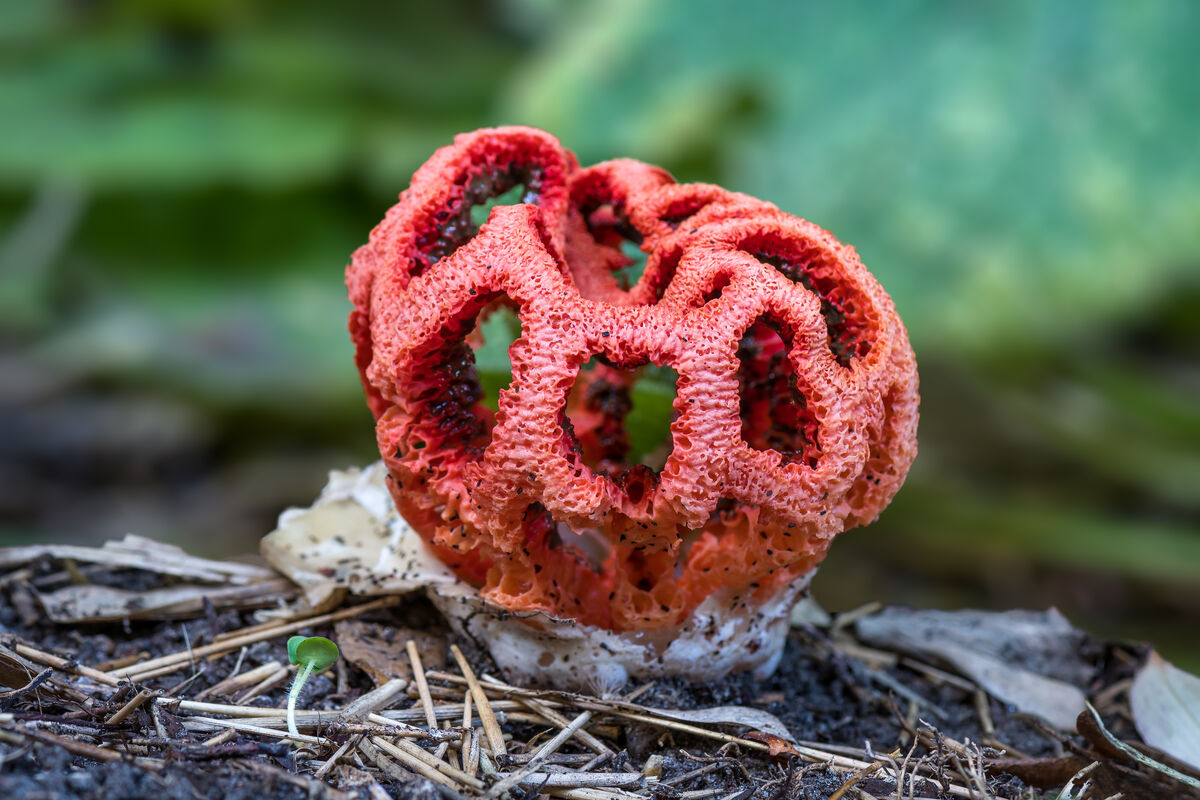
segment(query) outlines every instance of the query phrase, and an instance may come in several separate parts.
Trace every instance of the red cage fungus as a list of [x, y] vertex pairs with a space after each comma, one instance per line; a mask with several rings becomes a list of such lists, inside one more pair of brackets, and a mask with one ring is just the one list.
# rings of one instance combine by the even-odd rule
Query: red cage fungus
[[[755, 198], [706, 184], [676, 184], [666, 171], [628, 159], [582, 168], [552, 135], [514, 126], [462, 134], [423, 165], [346, 270], [356, 355], [397, 507], [445, 563], [494, 603], [515, 611], [536, 609], [620, 632], [678, 625], [699, 603], [720, 590], [751, 609], [818, 564], [836, 533], [873, 520], [897, 492], [915, 455], [918, 396], [914, 356], [892, 302], [851, 249], [822, 229]], [[632, 382], [646, 364], [671, 368], [678, 375], [667, 459], [660, 469], [632, 462], [624, 426]], [[513, 375], [494, 413], [482, 403], [472, 350], [477, 322], [500, 305], [516, 310], [523, 332], [509, 349]], [[631, 263], [620, 246], [634, 242], [647, 257], [643, 275], [627, 289], [616, 274]], [[519, 204], [495, 207], [477, 230], [471, 209], [520, 186]]]

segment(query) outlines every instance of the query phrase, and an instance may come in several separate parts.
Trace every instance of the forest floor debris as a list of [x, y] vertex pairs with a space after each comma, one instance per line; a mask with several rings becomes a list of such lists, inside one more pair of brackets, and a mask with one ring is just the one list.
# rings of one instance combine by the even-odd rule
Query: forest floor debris
[[[869, 608], [838, 615], [796, 614], [783, 662], [774, 676], [761, 681], [744, 674], [700, 685], [670, 679], [576, 693], [513, 685], [501, 679], [479, 643], [455, 638], [426, 599], [388, 596], [318, 615], [289, 617], [285, 603], [296, 594], [266, 568], [237, 562], [195, 560], [140, 538], [105, 548], [0, 550], [0, 792], [16, 797], [38, 794], [85, 798], [163, 794], [223, 798], [445, 798], [611, 800], [848, 800], [904, 798], [1200, 798], [1196, 769], [1142, 743], [1133, 724], [1128, 691], [1149, 650], [1082, 640], [1071, 645], [1084, 668], [1074, 678], [1093, 706], [1067, 731], [996, 698], [950, 661], [931, 663], [877, 635], [862, 641], [856, 623], [880, 610]], [[288, 735], [284, 706], [294, 667], [287, 666], [286, 639], [295, 632], [343, 640], [343, 658], [307, 685], [296, 716], [299, 736]], [[108, 597], [114, 588], [132, 600], [127, 618], [116, 620], [106, 600], [97, 615], [59, 623], [46, 610], [72, 589], [79, 596]], [[136, 602], [139, 595], [183, 598], [160, 606]], [[1030, 666], [1029, 654], [1013, 653], [1012, 662]]]

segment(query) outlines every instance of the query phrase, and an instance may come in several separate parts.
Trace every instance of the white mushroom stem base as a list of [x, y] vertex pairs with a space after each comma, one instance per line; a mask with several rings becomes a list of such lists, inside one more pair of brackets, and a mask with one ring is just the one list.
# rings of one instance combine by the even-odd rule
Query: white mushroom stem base
[[284, 511], [276, 530], [263, 539], [261, 550], [270, 563], [299, 584], [313, 610], [324, 610], [340, 602], [346, 594], [381, 595], [424, 590], [458, 633], [486, 649], [508, 680], [565, 688], [601, 689], [622, 685], [627, 679], [676, 676], [695, 681], [711, 681], [733, 672], [750, 671], [763, 678], [777, 668], [787, 636], [790, 609], [808, 587], [815, 569], [764, 604], [750, 607], [729, 592], [711, 596], [680, 626], [655, 631], [618, 633], [538, 612], [518, 614], [488, 602], [432, 556], [421, 538], [396, 511], [387, 489], [385, 468], [378, 462], [365, 468], [331, 472], [330, 481], [310, 508]]
[[730, 602], [731, 598], [715, 595], [707, 599], [684, 623], [673, 628], [642, 632], [619, 633], [538, 612], [518, 615], [484, 601], [468, 584], [430, 587], [429, 596], [457, 632], [486, 648], [509, 681], [600, 691], [621, 686], [626, 680], [674, 676], [694, 681], [713, 681], [730, 673], [753, 670], [756, 677], [768, 677], [779, 664], [788, 630], [790, 609], [811, 580], [811, 572], [752, 613]]

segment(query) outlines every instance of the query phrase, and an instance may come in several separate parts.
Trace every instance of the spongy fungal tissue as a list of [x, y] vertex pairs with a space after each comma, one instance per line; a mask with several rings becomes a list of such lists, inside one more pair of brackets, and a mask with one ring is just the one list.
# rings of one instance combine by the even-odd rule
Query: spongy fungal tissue
[[[897, 492], [915, 455], [918, 396], [914, 356], [890, 299], [851, 249], [820, 228], [754, 198], [705, 184], [678, 184], [662, 169], [626, 159], [583, 168], [550, 134], [527, 128], [502, 128], [464, 134], [429, 159], [348, 266], [352, 337], [395, 504], [435, 555], [491, 604], [516, 612], [536, 611], [618, 633], [670, 632], [711, 597], [751, 616], [787, 591], [822, 559], [836, 533], [873, 520]], [[676, 375], [670, 435], [653, 467], [634, 458], [624, 426], [633, 383], [643, 370]], [[494, 412], [484, 403], [473, 359], [481, 321], [503, 307], [517, 314], [522, 332], [509, 349], [513, 375]], [[623, 284], [629, 242], [645, 254], [645, 270], [631, 287]], [[481, 226], [471, 210], [516, 189], [515, 204], [494, 206]]]

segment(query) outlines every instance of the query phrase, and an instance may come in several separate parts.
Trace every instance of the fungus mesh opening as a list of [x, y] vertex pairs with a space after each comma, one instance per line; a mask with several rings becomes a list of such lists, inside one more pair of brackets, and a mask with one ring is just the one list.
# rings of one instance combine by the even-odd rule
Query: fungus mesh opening
[[837, 265], [827, 263], [824, 254], [814, 246], [788, 240], [778, 236], [757, 236], [743, 244], [743, 248], [757, 259], [774, 267], [793, 283], [798, 283], [818, 297], [828, 333], [829, 346], [841, 366], [848, 366], [853, 358], [867, 355], [871, 348], [869, 325], [865, 316], [866, 304], [856, 291], [837, 279]]
[[639, 246], [643, 243], [643, 236], [630, 222], [620, 204], [614, 203], [600, 203], [590, 207], [585, 207], [583, 211], [589, 233], [601, 245], [619, 249], [625, 240]]
[[601, 355], [592, 357], [581, 369], [568, 397], [564, 427], [573, 438], [581, 461], [595, 473], [608, 476], [623, 488], [633, 503], [638, 504], [655, 489], [658, 481], [658, 474], [671, 452], [672, 444], [670, 425], [674, 417], [675, 386], [678, 376], [673, 369], [645, 363], [632, 366], [617, 366]]
[[657, 263], [647, 279], [650, 285], [650, 291], [654, 303], [661, 300], [675, 276], [682, 256], [682, 250], [675, 248], [659, 255]]
[[621, 243], [620, 250], [628, 261], [627, 265], [613, 272], [617, 279], [619, 287], [624, 291], [628, 291], [640, 281], [645, 273], [647, 262], [647, 254], [636, 244], [628, 239]]
[[511, 188], [487, 199], [483, 203], [472, 205], [470, 209], [471, 220], [477, 230], [487, 221], [493, 208], [497, 206], [504, 206], [536, 201], [536, 195], [530, 195], [530, 199], [526, 201], [527, 190], [524, 184], [517, 184]]
[[515, 202], [536, 203], [540, 195], [543, 177], [541, 168], [534, 165], [511, 164], [503, 169], [487, 164], [476, 166], [475, 171], [463, 174], [457, 182], [458, 192], [448, 208], [436, 212], [416, 238], [417, 256], [410, 270], [410, 277], [419, 277], [433, 264], [451, 255], [474, 237], [494, 206], [511, 204]]
[[656, 259], [643, 247], [644, 237], [630, 222], [620, 204], [603, 203], [585, 207], [584, 212], [587, 229], [597, 244], [612, 251], [611, 268], [618, 289], [627, 293], [632, 292], [641, 284], [647, 284], [646, 288], [634, 294], [634, 303], [655, 303], [661, 300], [674, 275], [682, 254], [677, 247], [657, 254]]
[[698, 196], [677, 199], [670, 205], [665, 213], [659, 218], [672, 229], [676, 229], [710, 203], [709, 198]]
[[722, 272], [714, 276], [709, 289], [702, 297], [698, 305], [703, 305], [714, 301], [722, 296], [725, 288], [730, 284], [732, 277], [728, 272]]
[[479, 298], [445, 323], [426, 349], [413, 358], [420, 389], [413, 387], [422, 406], [427, 409], [436, 424], [436, 437], [441, 441], [428, 443], [422, 440], [413, 443], [412, 449], [421, 450], [429, 443], [439, 447], [464, 447], [475, 455], [482, 453], [490, 442], [494, 413], [481, 403], [483, 391], [477, 367], [473, 341], [478, 341], [477, 322], [488, 308], [507, 301], [501, 293]]
[[516, 308], [504, 299], [499, 299], [480, 312], [474, 334], [467, 338], [472, 342], [477, 372], [482, 392], [481, 403], [494, 412], [498, 410], [498, 393], [511, 384], [512, 367], [509, 350], [513, 343], [522, 336], [523, 330]]
[[740, 407], [743, 439], [753, 448], [760, 450], [775, 450], [782, 455], [784, 463], [803, 462], [815, 468], [819, 452], [816, 420], [809, 411], [789, 355], [792, 345], [792, 336], [785, 326], [765, 314], [754, 322], [740, 341], [738, 346]]

